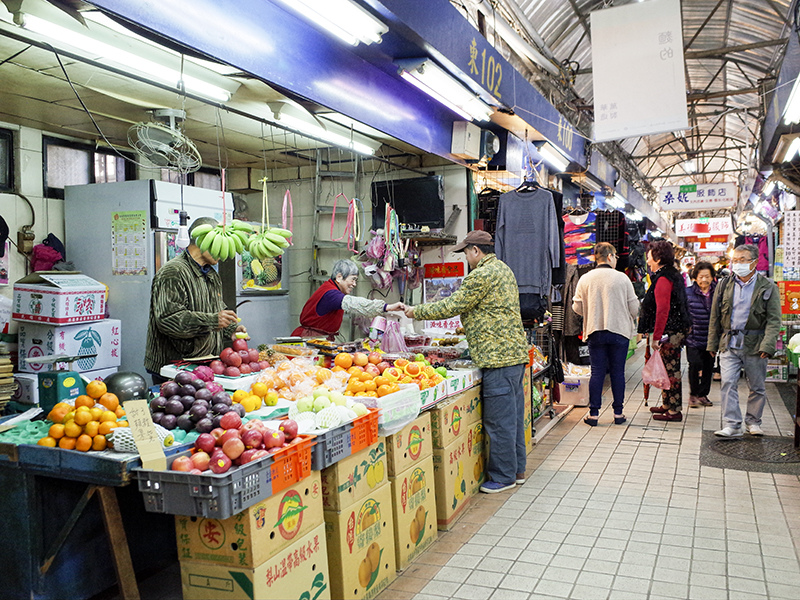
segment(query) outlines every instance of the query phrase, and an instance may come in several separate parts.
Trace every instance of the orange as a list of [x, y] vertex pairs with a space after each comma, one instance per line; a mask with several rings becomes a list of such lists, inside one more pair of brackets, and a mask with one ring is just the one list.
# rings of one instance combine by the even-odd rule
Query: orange
[[332, 370], [325, 368], [319, 368], [316, 372], [316, 378], [319, 383], [323, 383], [331, 378], [332, 374]]
[[367, 396], [367, 393], [363, 391], [359, 391], [361, 392], [356, 392], [354, 395], [357, 397], [363, 397]]
[[115, 421], [116, 421], [117, 417], [115, 413], [110, 410], [108, 410], [103, 412], [100, 418], [100, 422]]
[[347, 389], [355, 393], [356, 394], [364, 392], [366, 388], [364, 383], [360, 381], [353, 381], [352, 383], [348, 384]]
[[289, 370], [292, 366], [290, 361], [289, 360], [285, 360], [280, 362], [275, 366], [275, 367], [277, 371], [282, 371]]
[[105, 435], [111, 432], [111, 430], [117, 427], [117, 423], [110, 421], [101, 422], [98, 428], [98, 434]]
[[369, 392], [378, 390], [377, 389], [377, 387], [374, 381], [370, 380], [371, 381], [364, 381], [365, 391]]
[[115, 394], [107, 392], [100, 397], [99, 402], [101, 404], [106, 408], [111, 411], [115, 411], [120, 405], [118, 397]]
[[407, 376], [400, 378], [399, 382], [404, 384], [413, 382], [413, 380], [411, 377]]
[[378, 395], [376, 391], [369, 391], [369, 390], [365, 392], [365, 395], [369, 397], [378, 397]]
[[84, 433], [92, 437], [93, 437], [99, 433], [99, 429], [100, 423], [96, 420], [92, 420], [85, 424], [84, 429]]
[[57, 440], [50, 436], [46, 436], [38, 440], [37, 444], [41, 446], [50, 447], [55, 447], [57, 444]]
[[289, 376], [289, 380], [288, 382], [290, 386], [295, 386], [302, 382], [306, 379], [305, 375], [301, 373], [293, 373]]
[[391, 393], [390, 388], [390, 386], [386, 384], [383, 384], [376, 389], [378, 397], [382, 397]]
[[51, 409], [47, 416], [47, 420], [51, 421], [55, 423], [63, 423], [66, 415], [71, 411], [71, 407], [67, 404], [63, 403], [59, 403]]
[[387, 385], [387, 386], [391, 383], [389, 379], [380, 375], [376, 377], [375, 377], [373, 381], [375, 382], [376, 386], [381, 387], [379, 386]]
[[75, 407], [76, 409], [80, 407], [84, 406], [89, 408], [95, 405], [95, 400], [87, 395], [79, 395], [75, 401]]
[[118, 420], [120, 421], [116, 421], [116, 426], [119, 427], [128, 427], [129, 425], [128, 421], [126, 420]]
[[237, 389], [232, 396], [232, 401], [235, 402], [239, 403], [245, 398], [249, 395], [247, 391], [243, 389]]
[[250, 393], [262, 399], [266, 395], [270, 388], [265, 383], [261, 382], [255, 382], [251, 387]]
[[343, 394], [344, 396], [348, 396], [352, 397], [354, 395], [352, 391], [348, 390], [346, 390]]
[[405, 372], [411, 377], [415, 377], [421, 374], [422, 370], [419, 364], [414, 362], [412, 362], [404, 367]]
[[331, 371], [333, 373], [345, 371], [346, 370], [342, 367], [337, 365], [332, 368]]
[[100, 398], [104, 394], [107, 392], [107, 386], [103, 381], [99, 380], [94, 380], [89, 382], [86, 386], [86, 394], [95, 400]]
[[409, 361], [405, 359], [401, 358], [398, 359], [394, 361], [394, 366], [401, 369], [408, 365]]
[[92, 417], [91, 413], [88, 409], [76, 411], [74, 419], [74, 423], [80, 426], [83, 426], [92, 421]]
[[92, 420], [97, 421], [99, 421], [100, 417], [104, 411], [106, 409], [104, 409], [101, 404], [100, 406], [95, 406], [90, 409], [90, 412], [92, 416]]
[[58, 447], [64, 449], [71, 449], [69, 450], [75, 449], [76, 443], [76, 438], [70, 437], [62, 437], [58, 442]]
[[107, 440], [104, 435], [98, 435], [93, 436], [92, 445], [92, 450], [96, 450], [98, 451], [105, 450], [107, 446]]
[[57, 440], [64, 437], [64, 430], [65, 426], [59, 423], [51, 426], [48, 431], [48, 436], [53, 438]]
[[83, 428], [79, 425], [73, 420], [69, 420], [64, 426], [64, 433], [65, 437], [77, 438], [79, 436], [83, 433]]
[[399, 391], [400, 391], [399, 385], [397, 383], [393, 383], [389, 385], [390, 391], [390, 393], [395, 393]]
[[126, 416], [126, 412], [122, 406], [118, 406], [116, 410], [114, 412], [117, 418], [119, 418], [123, 416]]
[[373, 375], [367, 372], [359, 373], [359, 377], [362, 382], [371, 382], [373, 379]]
[[335, 356], [334, 361], [335, 366], [338, 366], [346, 370], [350, 368], [353, 363], [351, 355], [347, 353], [340, 353]]
[[353, 366], [347, 369], [347, 373], [351, 375], [357, 375], [364, 371], [359, 367], [357, 366]]
[[84, 434], [78, 437], [75, 445], [75, 449], [82, 452], [86, 452], [92, 448], [93, 438], [88, 435]]

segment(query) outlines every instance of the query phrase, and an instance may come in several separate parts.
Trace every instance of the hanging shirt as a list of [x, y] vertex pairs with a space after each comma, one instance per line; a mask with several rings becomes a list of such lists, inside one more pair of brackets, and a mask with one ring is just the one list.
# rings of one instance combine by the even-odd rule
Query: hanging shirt
[[566, 263], [576, 265], [588, 265], [594, 262], [594, 247], [596, 243], [595, 227], [596, 217], [595, 212], [590, 212], [585, 215], [563, 215], [564, 226], [564, 236]]

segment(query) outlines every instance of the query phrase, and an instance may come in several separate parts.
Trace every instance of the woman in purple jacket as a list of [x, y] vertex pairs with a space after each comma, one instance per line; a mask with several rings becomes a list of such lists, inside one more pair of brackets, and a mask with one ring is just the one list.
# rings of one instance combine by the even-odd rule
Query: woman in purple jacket
[[692, 322], [692, 327], [686, 342], [690, 389], [689, 408], [696, 408], [713, 405], [707, 397], [710, 390], [714, 360], [711, 354], [707, 350], [707, 339], [712, 301], [716, 284], [716, 274], [714, 268], [710, 263], [702, 261], [696, 264], [691, 273], [693, 284], [686, 290], [688, 308]]

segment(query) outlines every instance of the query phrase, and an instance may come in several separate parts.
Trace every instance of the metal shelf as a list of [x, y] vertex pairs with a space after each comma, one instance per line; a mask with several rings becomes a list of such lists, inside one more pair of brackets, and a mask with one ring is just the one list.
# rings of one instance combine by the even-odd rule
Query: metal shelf
[[315, 248], [324, 249], [347, 249], [347, 243], [343, 241], [330, 241], [316, 240], [313, 244]]
[[432, 233], [401, 233], [400, 237], [404, 240], [410, 240], [415, 242], [420, 246], [436, 246], [455, 245], [457, 242], [457, 237], [452, 235]]

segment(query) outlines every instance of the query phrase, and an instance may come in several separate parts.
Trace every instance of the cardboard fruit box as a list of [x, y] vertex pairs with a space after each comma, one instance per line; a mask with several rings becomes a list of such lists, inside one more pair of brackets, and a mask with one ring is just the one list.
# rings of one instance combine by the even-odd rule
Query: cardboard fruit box
[[481, 386], [475, 386], [439, 404], [431, 412], [431, 429], [433, 437], [433, 444], [435, 448], [445, 448], [456, 439], [466, 426], [481, 420]]
[[96, 354], [85, 358], [80, 358], [73, 363], [74, 370], [81, 372], [118, 367], [121, 363], [121, 320], [105, 319], [100, 321], [62, 326], [57, 326], [46, 323], [21, 323], [18, 331], [19, 367], [20, 372], [35, 373], [54, 370], [63, 370], [68, 368], [68, 364], [63, 362], [52, 364], [30, 364], [21, 359], [63, 354], [77, 356]]
[[379, 438], [378, 442], [351, 456], [321, 471], [323, 506], [325, 510], [339, 510], [354, 503], [372, 493], [378, 487], [387, 481], [387, 458], [385, 438]]
[[73, 272], [43, 271], [33, 273], [17, 281], [13, 289], [12, 318], [16, 320], [50, 323], [60, 325], [102, 320], [106, 310], [106, 290], [105, 285], [85, 275]]
[[324, 512], [332, 596], [337, 599], [366, 600], [374, 598], [396, 578], [396, 570], [391, 487], [388, 482], [375, 490], [368, 496], [339, 512], [331, 511]]
[[176, 516], [176, 534], [179, 559], [229, 566], [255, 568], [323, 523], [322, 493], [319, 472], [312, 472], [311, 476], [283, 491], [226, 519]]
[[390, 478], [392, 490], [392, 499], [396, 561], [398, 570], [404, 569], [432, 544], [437, 538], [438, 532], [434, 479], [433, 457], [430, 455], [396, 477]]
[[331, 596], [331, 584], [328, 574], [328, 556], [325, 537], [325, 524], [314, 529], [258, 566], [253, 568], [224, 565], [216, 565], [186, 560], [180, 561], [182, 591], [184, 600], [278, 600], [289, 598], [314, 598], [318, 600], [329, 600]]
[[429, 412], [425, 412], [396, 434], [386, 437], [387, 460], [389, 477], [393, 477], [432, 455], [433, 445], [431, 429], [431, 417]]

